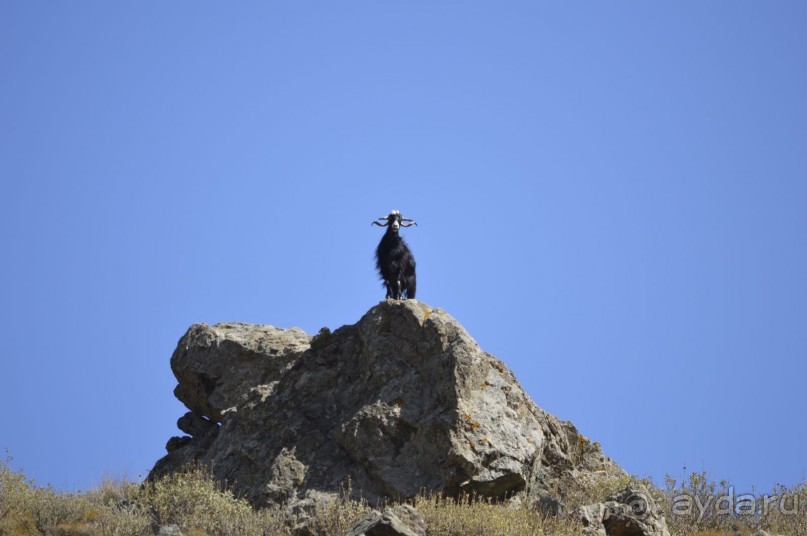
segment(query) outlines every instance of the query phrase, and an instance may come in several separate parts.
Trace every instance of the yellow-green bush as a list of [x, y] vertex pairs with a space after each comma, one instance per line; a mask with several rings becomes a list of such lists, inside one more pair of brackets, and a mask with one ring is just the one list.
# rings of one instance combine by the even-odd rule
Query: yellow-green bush
[[157, 525], [177, 524], [184, 533], [193, 529], [209, 535], [263, 535], [268, 529], [270, 534], [282, 533], [283, 527], [282, 519], [279, 514], [268, 509], [256, 512], [245, 500], [235, 498], [231, 491], [224, 489], [204, 470], [198, 468], [182, 473], [176, 473], [144, 486], [141, 501], [150, 506]]
[[27, 480], [23, 473], [12, 470], [7, 463], [0, 462], [0, 534], [39, 534], [59, 524], [80, 522], [92, 507], [86, 497], [79, 494], [59, 493], [49, 486], [39, 486], [32, 480]]
[[153, 534], [153, 527], [170, 524], [177, 524], [183, 533], [213, 536], [284, 534], [285, 530], [280, 517], [270, 510], [255, 511], [246, 501], [235, 498], [229, 490], [222, 489], [209, 474], [199, 469], [169, 476], [157, 482], [140, 485], [129, 482], [114, 484], [107, 482], [98, 489], [83, 494], [59, 493], [49, 487], [38, 487], [31, 481], [27, 481], [22, 473], [13, 471], [8, 464], [0, 462], [0, 535], [42, 535], [47, 534], [101, 536], [147, 536]]
[[505, 506], [480, 497], [462, 497], [458, 500], [436, 496], [430, 497], [418, 497], [413, 501], [413, 505], [426, 521], [429, 536], [501, 536], [516, 535], [557, 536], [579, 536], [581, 528], [574, 522], [570, 520], [561, 521], [545, 517], [520, 505]]

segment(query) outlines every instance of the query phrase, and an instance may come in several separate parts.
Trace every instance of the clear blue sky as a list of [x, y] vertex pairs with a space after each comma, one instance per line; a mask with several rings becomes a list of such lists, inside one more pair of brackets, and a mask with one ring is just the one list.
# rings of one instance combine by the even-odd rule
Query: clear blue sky
[[744, 489], [801, 482], [807, 473], [805, 380], [807, 368], [807, 3], [794, 0], [474, 2], [34, 2], [0, 2], [0, 336], [2, 351], [0, 448], [8, 448], [18, 469], [60, 489], [88, 489], [107, 475], [142, 476], [161, 455], [184, 409], [173, 397], [169, 358], [179, 338], [193, 322], [246, 321], [308, 330], [353, 323], [384, 296], [371, 257], [382, 232], [369, 222], [395, 208], [420, 224], [404, 232], [418, 260], [418, 298], [457, 317], [480, 344], [509, 364], [537, 404], [576, 425], [629, 471], [662, 481], [664, 474], [703, 469]]

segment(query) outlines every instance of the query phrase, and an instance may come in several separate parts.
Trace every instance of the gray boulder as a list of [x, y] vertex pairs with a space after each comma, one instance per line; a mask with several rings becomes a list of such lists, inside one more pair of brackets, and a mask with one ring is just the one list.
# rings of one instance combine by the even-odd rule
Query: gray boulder
[[339, 507], [340, 497], [335, 493], [320, 492], [315, 490], [308, 490], [304, 497], [289, 500], [284, 513], [286, 525], [291, 528], [293, 536], [314, 536], [320, 533], [316, 526], [317, 520], [327, 516], [329, 511]]
[[315, 492], [360, 497], [373, 504], [432, 491], [456, 496], [464, 492], [495, 498], [524, 496], [533, 503], [544, 497], [563, 497], [569, 487], [590, 484], [603, 477], [623, 474], [622, 470], [601, 452], [598, 445], [583, 438], [571, 423], [560, 421], [536, 406], [504, 364], [481, 349], [460, 324], [447, 313], [414, 300], [383, 302], [369, 310], [355, 325], [344, 326], [332, 332], [324, 328], [313, 338], [298, 329], [236, 323], [192, 326], [181, 339], [170, 363], [179, 384], [174, 393], [191, 411], [180, 419], [179, 428], [189, 436], [169, 440], [169, 453], [152, 468], [150, 479], [181, 469], [188, 464], [201, 463], [256, 506], [277, 503], [291, 504]]
[[166, 526], [161, 526], [157, 532], [157, 536], [182, 536], [179, 526], [175, 525], [164, 525]]
[[383, 513], [373, 510], [351, 529], [345, 536], [426, 536], [426, 524], [424, 520], [412, 506], [406, 505], [401, 505], [386, 509]]
[[599, 503], [580, 507], [575, 512], [576, 517], [581, 521], [584, 528], [584, 534], [600, 536], [671, 536], [662, 511], [645, 488], [641, 486], [633, 485]]

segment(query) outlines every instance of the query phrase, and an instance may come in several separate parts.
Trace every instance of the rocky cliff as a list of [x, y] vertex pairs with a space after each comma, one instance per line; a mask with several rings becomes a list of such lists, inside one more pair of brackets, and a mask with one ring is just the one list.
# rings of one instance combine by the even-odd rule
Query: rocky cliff
[[179, 342], [170, 364], [179, 383], [174, 394], [191, 410], [177, 421], [185, 436], [168, 440], [168, 454], [154, 465], [150, 479], [193, 463], [201, 463], [256, 506], [299, 501], [318, 493], [335, 494], [347, 489], [373, 503], [388, 498], [406, 498], [425, 491], [455, 495], [466, 492], [499, 498], [517, 495], [531, 501], [553, 501], [572, 486], [586, 485], [604, 476], [623, 473], [598, 447], [581, 436], [570, 422], [561, 421], [536, 406], [503, 363], [481, 349], [457, 321], [445, 312], [414, 300], [383, 302], [369, 310], [356, 324], [310, 336], [299, 329], [235, 323], [193, 325]]

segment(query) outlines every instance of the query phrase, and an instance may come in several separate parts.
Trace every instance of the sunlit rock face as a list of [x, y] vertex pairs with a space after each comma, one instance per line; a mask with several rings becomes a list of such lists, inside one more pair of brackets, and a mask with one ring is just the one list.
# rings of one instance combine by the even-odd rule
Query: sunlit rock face
[[431, 492], [458, 495], [465, 492], [497, 498], [518, 496], [530, 501], [563, 496], [566, 489], [610, 475], [622, 474], [622, 470], [567, 422], [561, 422], [535, 405], [506, 366], [479, 346], [455, 319], [445, 312], [414, 300], [383, 302], [369, 310], [356, 324], [310, 336], [299, 329], [235, 323], [193, 325], [179, 341], [170, 364], [179, 383], [174, 393], [190, 410], [177, 424], [188, 435], [169, 439], [168, 454], [154, 465], [150, 479], [195, 463], [206, 464], [215, 476], [258, 507], [272, 502], [290, 504], [316, 495], [348, 492], [373, 502]]

